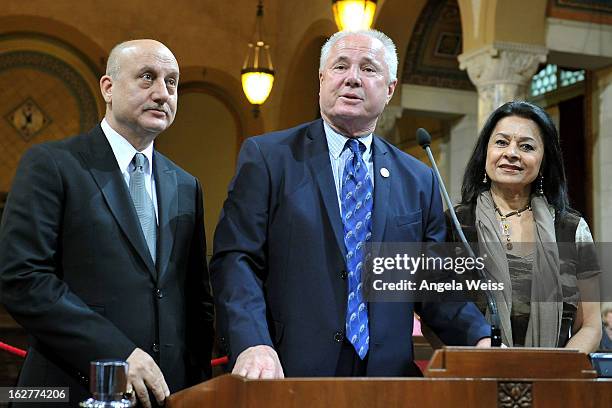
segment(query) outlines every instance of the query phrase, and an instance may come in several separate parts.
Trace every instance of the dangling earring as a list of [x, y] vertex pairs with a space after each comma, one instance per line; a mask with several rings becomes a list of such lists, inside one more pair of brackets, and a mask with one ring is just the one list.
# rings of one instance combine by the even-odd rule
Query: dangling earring
[[482, 184], [487, 184], [488, 181], [486, 172], [484, 172], [484, 176], [482, 180]]
[[538, 180], [538, 186], [536, 191], [538, 195], [544, 195], [543, 184], [543, 176], [541, 173]]

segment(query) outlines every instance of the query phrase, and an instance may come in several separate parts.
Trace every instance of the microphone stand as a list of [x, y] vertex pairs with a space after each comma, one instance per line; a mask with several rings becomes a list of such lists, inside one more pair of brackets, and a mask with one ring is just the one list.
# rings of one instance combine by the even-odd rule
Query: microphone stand
[[[451, 200], [446, 189], [443, 181], [430, 148], [431, 137], [425, 129], [419, 128], [417, 131], [417, 140], [426, 153], [434, 171], [435, 175], [438, 180], [443, 197], [448, 208], [455, 228], [470, 257], [474, 259], [477, 257], [468, 242], [458, 220]], [[491, 315], [491, 347], [501, 347], [502, 342], [499, 315], [496, 303], [491, 292], [485, 289], [485, 294], [487, 302]], [[488, 278], [482, 269], [477, 269], [482, 280]]]

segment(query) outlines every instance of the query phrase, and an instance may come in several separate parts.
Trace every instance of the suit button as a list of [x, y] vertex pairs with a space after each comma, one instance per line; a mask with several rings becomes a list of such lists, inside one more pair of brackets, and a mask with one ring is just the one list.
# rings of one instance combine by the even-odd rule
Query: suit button
[[160, 349], [158, 344], [157, 343], [153, 343], [152, 347], [152, 351], [155, 353], [159, 353]]
[[160, 289], [155, 289], [154, 294], [158, 299], [162, 299], [164, 295], [163, 294], [162, 290]]
[[338, 331], [334, 333], [334, 341], [340, 343], [344, 340], [344, 336], [342, 332]]
[[343, 280], [347, 279], [348, 275], [348, 272], [346, 270], [342, 270], [340, 274], [340, 276]]

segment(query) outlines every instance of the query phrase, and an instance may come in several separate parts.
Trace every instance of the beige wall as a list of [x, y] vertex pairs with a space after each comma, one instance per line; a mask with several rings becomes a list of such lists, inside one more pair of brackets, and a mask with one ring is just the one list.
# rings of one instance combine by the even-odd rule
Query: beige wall
[[227, 193], [227, 188], [234, 171], [236, 143], [238, 134], [238, 128], [235, 118], [235, 113], [222, 101], [204, 91], [198, 92], [189, 92], [181, 95], [178, 112], [174, 123], [170, 129], [159, 136], [154, 147], [200, 180], [204, 190], [206, 235], [208, 244], [207, 253], [212, 255], [212, 238], [222, 205]]

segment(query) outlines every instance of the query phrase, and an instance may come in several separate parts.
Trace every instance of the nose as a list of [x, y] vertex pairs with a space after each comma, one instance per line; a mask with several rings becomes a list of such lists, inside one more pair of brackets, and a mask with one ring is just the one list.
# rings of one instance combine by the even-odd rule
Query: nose
[[509, 143], [507, 147], [504, 151], [504, 155], [509, 158], [513, 158], [515, 159], [519, 157], [518, 147], [516, 143], [514, 141], [510, 143]]
[[151, 93], [152, 98], [156, 103], [161, 104], [165, 103], [170, 97], [170, 92], [169, 94], [164, 78], [158, 78], [155, 82], [152, 87], [152, 95]]
[[361, 86], [360, 71], [360, 67], [356, 65], [352, 65], [350, 69], [347, 70], [347, 73], [345, 81], [345, 85], [349, 86], [350, 87], [357, 87]]

